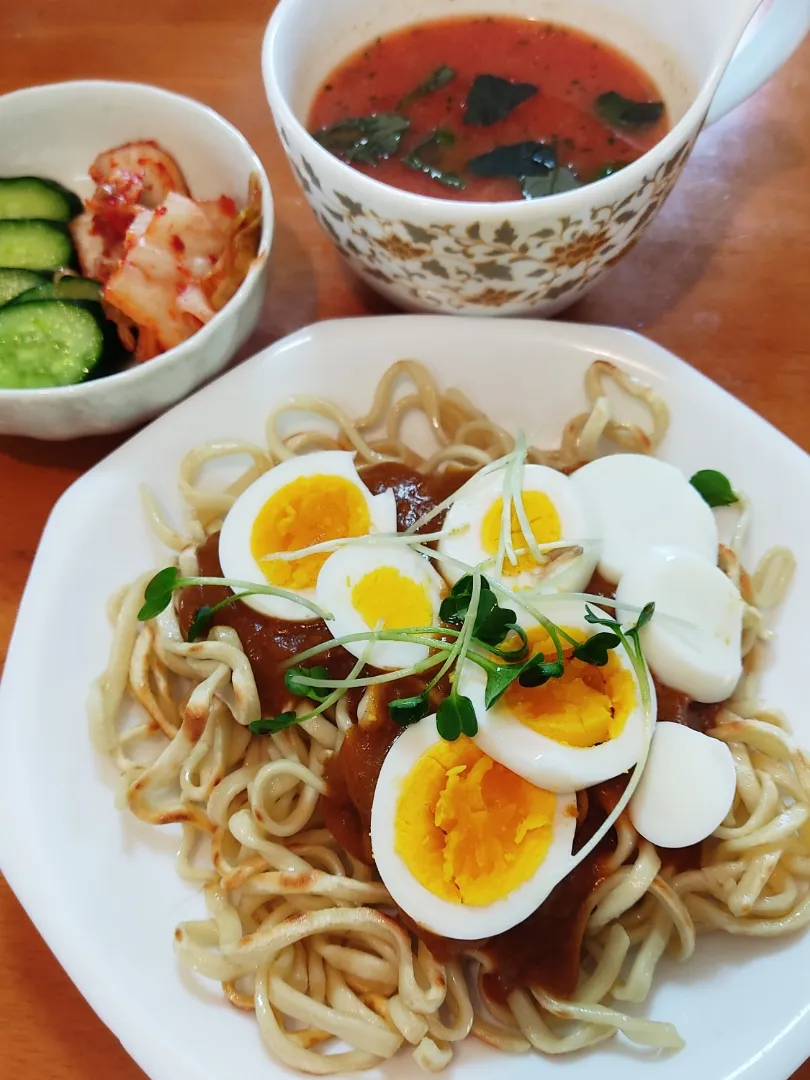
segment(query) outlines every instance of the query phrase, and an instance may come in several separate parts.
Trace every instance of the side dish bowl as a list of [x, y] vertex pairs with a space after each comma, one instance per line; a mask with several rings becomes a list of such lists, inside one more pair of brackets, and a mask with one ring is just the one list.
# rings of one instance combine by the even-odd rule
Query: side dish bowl
[[256, 326], [265, 293], [274, 222], [273, 200], [269, 182], [259, 158], [239, 131], [212, 109], [189, 98], [149, 85], [109, 81], [79, 81], [29, 88], [0, 97], [0, 176], [37, 175], [53, 179], [85, 198], [94, 188], [86, 170], [100, 151], [138, 139], [154, 139], [175, 156], [196, 198], [215, 199], [224, 193], [243, 206], [251, 173], [258, 174], [262, 193], [262, 230], [258, 257], [237, 293], [206, 325], [185, 342], [148, 361], [107, 376], [73, 386], [30, 390], [0, 389], [0, 433], [58, 440], [124, 430], [159, 414], [222, 370]]

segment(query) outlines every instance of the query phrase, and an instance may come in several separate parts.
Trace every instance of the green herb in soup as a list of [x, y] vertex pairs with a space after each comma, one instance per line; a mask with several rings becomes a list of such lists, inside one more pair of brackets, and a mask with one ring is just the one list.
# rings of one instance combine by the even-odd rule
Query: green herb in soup
[[441, 198], [492, 201], [547, 197], [613, 175], [649, 150], [668, 130], [666, 111], [654, 82], [630, 60], [602, 42], [567, 28], [525, 19], [492, 16], [460, 18], [423, 23], [378, 38], [332, 71], [316, 96], [309, 117], [309, 129], [326, 148], [358, 170], [382, 182], [414, 193]]
[[456, 173], [445, 171], [441, 166], [442, 154], [445, 149], [454, 145], [456, 140], [453, 133], [445, 129], [437, 129], [425, 140], [408, 153], [403, 159], [403, 164], [412, 169], [424, 173], [445, 186], [461, 190], [466, 189], [466, 181]]
[[513, 177], [520, 183], [523, 196], [528, 199], [544, 197], [579, 187], [583, 183], [570, 167], [559, 163], [556, 147], [541, 143], [526, 142], [508, 146], [499, 147], [468, 162], [466, 167], [473, 175], [486, 178], [499, 177]]
[[401, 110], [409, 108], [417, 100], [437, 91], [449, 83], [455, 76], [453, 69], [445, 65], [440, 65], [428, 78], [423, 81], [412, 91], [404, 96], [398, 104], [397, 109]]
[[372, 165], [381, 159], [387, 158], [396, 153], [403, 133], [410, 127], [410, 120], [395, 114], [375, 114], [370, 116], [357, 117], [341, 121], [316, 133], [317, 140], [329, 150], [348, 161]]
[[646, 127], [656, 124], [661, 118], [664, 112], [664, 106], [662, 101], [645, 102], [631, 101], [615, 91], [611, 91], [599, 96], [596, 103], [597, 111], [600, 117], [607, 123], [617, 128], [639, 128]]
[[464, 109], [463, 122], [468, 125], [490, 126], [505, 118], [522, 103], [538, 93], [538, 87], [529, 83], [516, 83], [494, 75], [485, 74], [477, 76], [467, 97]]
[[540, 198], [569, 191], [581, 186], [581, 180], [569, 166], [558, 166], [546, 176], [529, 176], [522, 178], [522, 191], [525, 198], [529, 199]]

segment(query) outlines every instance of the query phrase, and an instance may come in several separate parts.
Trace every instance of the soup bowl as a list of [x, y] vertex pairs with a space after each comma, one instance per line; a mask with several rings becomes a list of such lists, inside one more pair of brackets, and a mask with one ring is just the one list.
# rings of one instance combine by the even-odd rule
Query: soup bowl
[[[633, 247], [661, 207], [679, 177], [702, 126], [719, 118], [759, 87], [788, 58], [810, 29], [810, 0], [773, 0], [753, 37], [738, 51], [739, 41], [761, 0], [681, 0], [676, 4], [652, 4], [647, 0], [329, 0], [281, 0], [269, 23], [263, 46], [263, 76], [275, 123], [295, 175], [319, 221], [352, 268], [375, 289], [404, 309], [487, 315], [551, 315], [578, 300]], [[429, 19], [483, 14], [534, 18], [581, 30], [622, 52], [650, 75], [659, 88], [671, 122], [670, 130], [653, 148], [619, 172], [574, 190], [528, 201], [482, 203], [427, 197], [391, 187], [355, 170], [325, 149], [306, 129], [307, 113], [318, 89], [334, 67], [377, 36]]]

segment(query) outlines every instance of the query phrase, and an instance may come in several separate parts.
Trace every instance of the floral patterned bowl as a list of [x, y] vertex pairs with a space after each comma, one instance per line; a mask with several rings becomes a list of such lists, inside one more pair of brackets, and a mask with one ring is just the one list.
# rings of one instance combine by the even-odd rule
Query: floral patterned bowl
[[[760, 0], [680, 0], [678, 4], [650, 4], [648, 0], [329, 0], [281, 0], [268, 26], [263, 49], [263, 78], [275, 121], [294, 173], [319, 221], [355, 271], [378, 291], [405, 309], [474, 314], [554, 314], [583, 296], [638, 240], [676, 183], [703, 123], [717, 118], [753, 91], [790, 55], [810, 27], [810, 0], [774, 0], [757, 35], [756, 48], [734, 49]], [[540, 200], [493, 203], [457, 202], [417, 195], [388, 186], [351, 168], [324, 149], [305, 129], [306, 112], [318, 86], [337, 62], [379, 34], [426, 19], [480, 12], [543, 18], [583, 29], [617, 47], [641, 64], [657, 80], [674, 125], [665, 138], [633, 164], [596, 183]]]

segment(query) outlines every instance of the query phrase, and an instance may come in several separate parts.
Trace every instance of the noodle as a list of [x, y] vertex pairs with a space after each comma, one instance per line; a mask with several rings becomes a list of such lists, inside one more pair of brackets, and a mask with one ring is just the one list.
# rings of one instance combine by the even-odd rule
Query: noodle
[[[184, 827], [176, 866], [185, 879], [203, 883], [208, 919], [182, 923], [175, 932], [176, 951], [183, 965], [222, 984], [223, 994], [236, 1008], [254, 1011], [265, 1044], [288, 1067], [320, 1075], [373, 1068], [408, 1045], [421, 1068], [437, 1072], [451, 1061], [454, 1045], [471, 1036], [506, 1053], [566, 1054], [621, 1033], [643, 1047], [677, 1049], [683, 1042], [671, 1024], [628, 1016], [617, 1006], [646, 1000], [660, 960], [669, 952], [683, 962], [695, 952], [697, 934], [713, 929], [751, 937], [791, 934], [810, 921], [810, 765], [794, 745], [787, 722], [757, 698], [757, 666], [768, 632], [761, 613], [782, 600], [796, 563], [782, 547], [769, 551], [749, 578], [739, 555], [751, 516], [745, 499], [732, 544], [720, 552], [720, 565], [746, 600], [744, 642], [745, 672], [734, 698], [721, 709], [712, 736], [730, 745], [737, 777], [735, 802], [727, 818], [702, 848], [700, 869], [674, 873], [622, 812], [606, 877], [589, 899], [578, 989], [567, 1002], [537, 987], [511, 990], [505, 1003], [487, 991], [488, 957], [471, 946], [463, 962], [439, 963], [390, 916], [390, 897], [371, 870], [342, 849], [322, 822], [320, 802], [326, 791], [325, 766], [367, 704], [352, 712], [345, 697], [324, 713], [278, 734], [254, 738], [246, 726], [261, 715], [254, 674], [235, 630], [219, 626], [204, 641], [186, 642], [172, 606], [143, 627], [136, 620], [149, 574], [142, 576], [110, 602], [114, 630], [108, 666], [91, 691], [89, 709], [94, 745], [112, 757], [121, 775], [121, 798], [137, 817], [156, 826], [178, 821]], [[367, 415], [354, 420], [332, 402], [310, 396], [294, 398], [266, 419], [266, 448], [241, 441], [213, 441], [186, 454], [178, 478], [186, 510], [186, 535], [169, 524], [151, 492], [142, 492], [147, 516], [159, 540], [176, 553], [184, 575], [198, 570], [194, 549], [215, 531], [241, 491], [275, 463], [318, 448], [355, 450], [361, 462], [397, 461], [431, 475], [455, 466], [480, 468], [515, 451], [516, 440], [456, 390], [441, 391], [423, 366], [403, 359], [382, 376]], [[604, 359], [589, 368], [584, 385], [590, 409], [568, 422], [557, 449], [528, 449], [528, 460], [569, 471], [611, 446], [626, 452], [653, 453], [668, 430], [668, 407], [651, 388]], [[201, 483], [205, 465], [234, 455], [250, 457], [249, 469], [225, 490], [210, 490]], [[407, 444], [402, 427], [413, 411], [427, 421], [437, 447], [425, 456]], [[607, 384], [644, 406], [650, 422], [646, 428], [619, 419]], [[301, 411], [327, 419], [333, 431], [285, 431]], [[126, 694], [138, 704], [144, 719], [128, 725], [122, 719]], [[342, 1040], [350, 1049], [329, 1053], [332, 1038]], [[300, 717], [307, 707], [290, 702]]]

